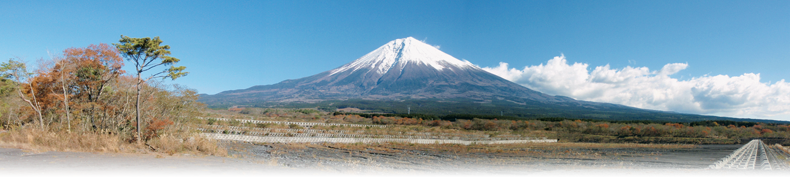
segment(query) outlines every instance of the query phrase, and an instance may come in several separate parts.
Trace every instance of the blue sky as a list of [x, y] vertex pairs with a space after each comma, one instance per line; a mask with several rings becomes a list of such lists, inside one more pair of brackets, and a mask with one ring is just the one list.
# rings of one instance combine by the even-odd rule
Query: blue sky
[[[518, 70], [547, 63], [559, 56], [566, 59], [568, 65], [584, 63], [589, 71], [608, 64], [611, 69], [622, 71], [627, 67], [644, 67], [656, 72], [671, 63], [687, 64], [681, 71], [668, 75], [674, 81], [684, 81], [720, 75], [735, 77], [750, 73], [759, 74], [759, 81], [769, 87], [790, 76], [790, 1], [718, 1], [111, 1], [4, 1], [0, 3], [0, 60], [21, 57], [32, 63], [39, 58], [48, 58], [47, 50], [57, 54], [70, 47], [83, 47], [92, 44], [117, 42], [121, 34], [133, 37], [159, 37], [172, 48], [173, 56], [181, 59], [190, 75], [174, 82], [196, 89], [201, 93], [213, 94], [226, 90], [241, 89], [256, 85], [273, 84], [286, 79], [295, 79], [333, 69], [358, 58], [391, 40], [412, 36], [433, 45], [441, 45], [441, 50], [459, 59], [465, 59], [482, 67], [500, 67], [501, 61]], [[629, 105], [662, 110], [743, 117], [763, 117], [753, 112], [733, 114], [726, 109], [711, 110], [685, 110], [679, 107], [641, 105], [637, 102]], [[598, 99], [546, 87], [537, 82], [510, 78], [515, 82], [553, 94], [566, 95], [579, 99], [619, 103], [617, 100]], [[769, 118], [790, 119], [786, 112]], [[785, 98], [765, 103], [783, 103]]]

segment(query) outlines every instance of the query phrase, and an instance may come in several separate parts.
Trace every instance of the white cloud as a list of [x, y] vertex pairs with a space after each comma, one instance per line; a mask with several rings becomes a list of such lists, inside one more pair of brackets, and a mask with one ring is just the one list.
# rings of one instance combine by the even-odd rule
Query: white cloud
[[790, 83], [783, 80], [772, 84], [760, 82], [760, 75], [751, 73], [731, 77], [723, 75], [694, 77], [688, 80], [679, 80], [669, 76], [689, 67], [687, 63], [673, 63], [665, 65], [661, 70], [651, 71], [646, 67], [634, 67], [628, 66], [621, 69], [613, 69], [608, 65], [595, 67], [592, 71], [588, 70], [589, 65], [584, 63], [577, 63], [569, 64], [563, 55], [550, 60], [545, 64], [525, 67], [521, 70], [514, 68], [509, 68], [507, 63], [502, 62], [496, 67], [484, 67], [483, 69], [494, 74], [532, 89], [549, 94], [567, 96], [582, 100], [621, 104], [641, 108], [689, 113], [754, 118], [780, 118], [790, 120]]
[[666, 76], [674, 74], [678, 72], [687, 68], [688, 66], [688, 64], [684, 63], [673, 63], [665, 65], [658, 73], [660, 75], [664, 75]]

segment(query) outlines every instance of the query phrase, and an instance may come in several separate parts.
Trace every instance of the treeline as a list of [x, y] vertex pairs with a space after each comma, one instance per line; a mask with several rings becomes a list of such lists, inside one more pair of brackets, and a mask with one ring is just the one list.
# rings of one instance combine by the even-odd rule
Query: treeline
[[[161, 41], [157, 38], [133, 38], [123, 37], [120, 44], [114, 46], [106, 44], [92, 45], [87, 47], [66, 49], [62, 54], [48, 59], [39, 59], [36, 70], [30, 70], [29, 65], [16, 57], [3, 62], [0, 67], [0, 129], [11, 130], [35, 128], [39, 131], [62, 133], [85, 133], [114, 135], [126, 142], [134, 142], [140, 140], [148, 142], [164, 133], [175, 135], [186, 132], [179, 126], [195, 117], [204, 106], [197, 102], [198, 96], [195, 91], [178, 85], [165, 85], [158, 80], [165, 77], [174, 79], [185, 74], [179, 71], [184, 67], [166, 69], [149, 77], [140, 77], [139, 73], [157, 66], [174, 64], [178, 60], [168, 56], [170, 46], [158, 46]], [[122, 68], [124, 64], [124, 57], [138, 65], [138, 71], [127, 74]], [[134, 57], [147, 58], [142, 61], [135, 61]], [[118, 49], [125, 46], [129, 46], [125, 52]]]
[[418, 113], [410, 114], [396, 114], [374, 113], [362, 113], [340, 112], [334, 112], [333, 115], [356, 115], [367, 118], [372, 118], [376, 116], [383, 117], [393, 117], [408, 118], [428, 120], [444, 120], [455, 121], [459, 119], [501, 119], [522, 120], [526, 120], [531, 118], [510, 117], [506, 116], [482, 115], [462, 114], [437, 115], [423, 114], [416, 114]]
[[542, 118], [532, 119], [495, 116], [463, 115], [455, 115], [437, 116], [417, 114], [378, 114], [334, 112], [334, 118], [370, 118], [370, 122], [374, 124], [391, 125], [419, 125], [464, 130], [528, 132], [533, 131], [546, 131], [555, 132], [561, 141], [574, 142], [620, 142], [643, 143], [682, 143], [705, 144], [729, 144], [740, 143], [743, 139], [756, 138], [778, 138], [784, 140], [778, 141], [787, 145], [790, 141], [790, 125], [777, 123], [735, 122], [737, 121], [718, 120], [700, 121], [687, 123], [679, 122], [643, 121], [620, 121], [585, 119], [571, 120], [564, 118]]
[[[744, 121], [740, 122], [732, 121], [712, 120], [709, 120], [707, 121], [698, 121], [689, 123], [689, 125], [694, 126], [711, 126], [709, 127], [718, 126], [731, 126], [729, 125], [738, 126], [752, 127], [759, 124], [761, 123], [753, 122], [748, 122]], [[790, 124], [790, 122], [780, 122], [778, 123], [766, 123], [769, 124], [773, 125], [780, 124]]]
[[[458, 114], [439, 115], [441, 116], [426, 114], [392, 114], [370, 113], [333, 112], [333, 115], [356, 115], [367, 118], [371, 118], [375, 116], [410, 118], [420, 118], [424, 120], [447, 120], [449, 121], [478, 119], [493, 120], [534, 120], [556, 122], [568, 120], [568, 118], [558, 117], [548, 117], [534, 118], [516, 117], [493, 115]], [[760, 123], [743, 121], [739, 122], [728, 120], [710, 120], [687, 122], [656, 121], [646, 120], [615, 120], [593, 119], [575, 119], [586, 122], [597, 122], [620, 123], [632, 123], [651, 124], [680, 123], [689, 126], [716, 126], [721, 125], [725, 126], [730, 125], [751, 127]], [[766, 123], [769, 124], [790, 124], [790, 122], [784, 122], [778, 121], [775, 123]]]
[[[575, 105], [547, 104], [525, 100], [526, 104], [517, 104], [504, 100], [493, 99], [489, 102], [482, 103], [468, 99], [409, 99], [401, 101], [374, 100], [350, 99], [348, 100], [328, 100], [314, 103], [290, 102], [260, 102], [249, 104], [242, 104], [258, 108], [316, 108], [320, 110], [330, 112], [349, 107], [358, 108], [369, 112], [385, 114], [407, 114], [409, 106], [411, 114], [433, 115], [438, 117], [451, 115], [476, 116], [473, 118], [496, 119], [528, 119], [551, 118], [557, 117], [565, 119], [599, 120], [622, 121], [648, 121], [679, 122], [688, 123], [697, 121], [714, 120], [744, 121], [770, 123], [781, 123], [781, 121], [721, 117], [643, 110], [608, 104], [601, 104], [605, 107], [597, 110]], [[226, 103], [215, 103], [209, 107], [225, 109], [230, 106]]]
[[333, 112], [332, 116], [345, 115], [355, 115], [366, 118], [372, 118], [377, 116], [386, 117], [395, 117], [408, 118], [419, 119], [430, 120], [441, 119], [441, 117], [439, 116], [423, 114], [383, 114], [363, 113], [362, 113], [340, 112]]
[[501, 116], [487, 116], [460, 114], [454, 114], [441, 116], [421, 114], [393, 114], [338, 112], [318, 112], [314, 109], [283, 109], [261, 108], [245, 108], [242, 112], [247, 111], [251, 113], [245, 115], [255, 115], [269, 117], [282, 117], [308, 119], [324, 122], [341, 122], [363, 124], [398, 125], [433, 127], [471, 131], [485, 131], [492, 134], [504, 132], [511, 134], [523, 134], [530, 137], [532, 133], [543, 134], [553, 134], [552, 138], [557, 138], [565, 142], [601, 142], [658, 143], [716, 144], [735, 144], [751, 138], [773, 138], [786, 145], [790, 145], [790, 124], [774, 123], [742, 122], [723, 120], [714, 120], [690, 122], [669, 122], [640, 120], [634, 121], [624, 121], [585, 119], [570, 119], [557, 117], [535, 118], [517, 118]]
[[707, 121], [703, 123], [654, 123], [613, 121], [615, 122], [603, 121], [562, 120], [552, 119], [548, 121], [540, 120], [505, 120], [473, 119], [458, 119], [454, 121], [442, 120], [424, 120], [426, 119], [392, 116], [373, 116], [370, 121], [375, 124], [393, 125], [417, 125], [430, 126], [453, 129], [487, 131], [512, 131], [516, 132], [545, 131], [556, 132], [557, 138], [569, 142], [621, 142], [644, 143], [683, 143], [706, 144], [728, 144], [739, 143], [743, 139], [767, 137], [785, 139], [784, 144], [790, 143], [790, 125], [724, 121]]

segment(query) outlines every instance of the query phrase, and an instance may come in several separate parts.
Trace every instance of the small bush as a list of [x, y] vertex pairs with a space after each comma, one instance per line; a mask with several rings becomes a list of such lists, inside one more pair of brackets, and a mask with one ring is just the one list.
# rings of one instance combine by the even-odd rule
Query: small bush
[[270, 126], [270, 124], [266, 123], [257, 123], [256, 122], [255, 127], [260, 128], [266, 128]]
[[154, 118], [153, 120], [149, 121], [148, 125], [145, 127], [144, 134], [144, 139], [148, 140], [154, 138], [154, 137], [158, 137], [161, 132], [166, 126], [172, 125], [175, 123], [174, 122], [166, 118], [167, 119], [162, 119]]

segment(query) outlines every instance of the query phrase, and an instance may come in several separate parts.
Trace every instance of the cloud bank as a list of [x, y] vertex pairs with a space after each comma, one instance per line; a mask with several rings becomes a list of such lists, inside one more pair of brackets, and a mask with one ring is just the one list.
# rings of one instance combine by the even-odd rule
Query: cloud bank
[[790, 84], [784, 80], [771, 84], [760, 82], [760, 74], [748, 73], [738, 76], [723, 75], [694, 77], [688, 80], [679, 80], [669, 76], [688, 68], [688, 63], [673, 63], [667, 64], [658, 71], [652, 71], [645, 67], [627, 67], [620, 69], [613, 69], [608, 65], [595, 67], [592, 71], [588, 70], [589, 65], [584, 63], [577, 63], [569, 64], [564, 55], [553, 58], [545, 64], [525, 67], [521, 70], [514, 68], [509, 68], [507, 63], [501, 61], [498, 67], [483, 67], [484, 70], [532, 89], [549, 94], [568, 96], [581, 100], [621, 104], [634, 107], [659, 110], [698, 114], [707, 114], [725, 116], [755, 118], [780, 118], [787, 121], [790, 114]]

